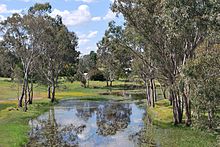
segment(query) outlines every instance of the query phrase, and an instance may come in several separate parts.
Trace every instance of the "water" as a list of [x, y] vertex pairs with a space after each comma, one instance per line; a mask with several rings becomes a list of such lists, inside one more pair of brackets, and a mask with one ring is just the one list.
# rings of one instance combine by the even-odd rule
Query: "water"
[[94, 147], [133, 147], [138, 146], [138, 142], [133, 139], [141, 130], [144, 126], [143, 118], [145, 113], [145, 109], [138, 107], [135, 103], [113, 102], [87, 102], [71, 100], [61, 102], [59, 105], [51, 108], [48, 112], [29, 122], [32, 129], [30, 133], [30, 141], [27, 146], [71, 146]]

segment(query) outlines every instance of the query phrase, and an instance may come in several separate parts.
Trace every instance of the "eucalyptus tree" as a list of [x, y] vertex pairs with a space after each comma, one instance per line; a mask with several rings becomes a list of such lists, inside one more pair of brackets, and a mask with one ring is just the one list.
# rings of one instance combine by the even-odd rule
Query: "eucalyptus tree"
[[[219, 25], [219, 2], [215, 1], [193, 1], [183, 0], [185, 1], [177, 0], [179, 1], [167, 0], [163, 1], [157, 0], [115, 0], [112, 9], [118, 13], [122, 13], [126, 21], [126, 24], [134, 28], [136, 32], [144, 38], [144, 42], [147, 46], [146, 47], [150, 52], [151, 59], [156, 70], [157, 76], [156, 78], [161, 82], [169, 86], [173, 108], [174, 124], [178, 124], [182, 122], [184, 104], [185, 104], [186, 114], [186, 124], [191, 125], [191, 118], [190, 101], [186, 87], [180, 87], [184, 85], [189, 87], [181, 77], [182, 68], [186, 63], [187, 60], [194, 57], [194, 51], [204, 40], [209, 34], [213, 30]], [[151, 62], [147, 62], [149, 66]]]
[[1, 23], [1, 29], [4, 34], [4, 46], [20, 61], [22, 65], [23, 75], [23, 85], [21, 97], [19, 98], [18, 105], [20, 107], [22, 107], [22, 101], [24, 96], [25, 98], [25, 110], [27, 110], [27, 103], [28, 103], [27, 99], [28, 89], [28, 85], [29, 75], [32, 67], [31, 67], [34, 60], [37, 57], [38, 53], [38, 48], [36, 48], [34, 43], [35, 39], [32, 32], [31, 27], [36, 27], [29, 24], [32, 22], [32, 19], [26, 15], [22, 16], [18, 14], [13, 14], [12, 16], [7, 18], [6, 20]]
[[[5, 48], [18, 59], [22, 66], [21, 68], [23, 71], [23, 79], [22, 92], [20, 97], [18, 101], [18, 107], [22, 107], [23, 96], [25, 99], [24, 106], [25, 106], [24, 110], [26, 111], [27, 109], [27, 105], [28, 103], [32, 103], [33, 95], [33, 82], [31, 78], [31, 76], [32, 78], [34, 73], [36, 62], [36, 60], [42, 50], [41, 49], [39, 43], [42, 33], [44, 33], [44, 28], [47, 24], [46, 20], [44, 19], [47, 13], [51, 11], [51, 7], [48, 3], [43, 4], [35, 4], [34, 6], [30, 8], [28, 12], [21, 15], [16, 13], [9, 17], [4, 21], [1, 24], [1, 30], [4, 35], [3, 36], [4, 40], [3, 40]], [[29, 87], [29, 81], [31, 81], [31, 87]], [[27, 98], [29, 95], [29, 101]]]
[[[30, 24], [35, 27], [32, 27], [33, 36], [35, 37], [35, 45], [39, 52], [34, 66], [38, 69], [38, 77], [48, 85], [48, 96], [53, 103], [55, 99], [55, 92], [58, 82], [58, 78], [62, 72], [66, 69], [70, 67], [74, 67], [73, 65], [77, 62], [77, 58], [79, 54], [76, 50], [78, 44], [77, 40], [79, 40], [74, 32], [70, 32], [67, 28], [62, 22], [62, 18], [58, 15], [56, 18], [52, 18], [49, 14], [51, 11], [52, 6], [48, 3], [41, 4], [37, 3], [29, 9], [28, 13], [28, 17], [32, 18]], [[38, 25], [33, 25], [36, 23]], [[52, 98], [51, 96], [52, 93]]]
[[118, 77], [128, 76], [125, 74], [128, 73], [128, 69], [130, 69], [132, 57], [130, 56], [131, 54], [124, 48], [125, 47], [120, 45], [120, 41], [118, 41], [124, 38], [122, 38], [123, 30], [121, 26], [116, 26], [114, 21], [110, 22], [108, 28], [105, 33], [105, 34], [100, 42], [97, 43], [98, 48], [97, 52], [98, 56], [98, 60], [100, 69], [102, 69], [105, 77], [107, 81], [107, 86], [109, 85], [108, 82], [110, 82], [110, 86], [112, 86], [112, 82]]
[[187, 76], [188, 80], [191, 85], [190, 93], [189, 93], [192, 98], [194, 115], [195, 117], [195, 123], [197, 127], [203, 128], [216, 129], [219, 124], [218, 108], [220, 104], [220, 98], [219, 100], [220, 94], [220, 71], [219, 73], [220, 65], [220, 47], [218, 43], [219, 42], [207, 40], [200, 47], [196, 49], [196, 54], [197, 54], [194, 60], [190, 60], [187, 64], [187, 65], [184, 69], [185, 76]]
[[[24, 97], [24, 109], [26, 112], [28, 103], [32, 103], [33, 95], [33, 81], [32, 77], [36, 75], [36, 68], [38, 68], [39, 75], [47, 79], [50, 86], [52, 86], [52, 97], [51, 101], [53, 102], [55, 98], [55, 88], [57, 84], [58, 77], [63, 68], [75, 63], [79, 54], [76, 50], [77, 45], [77, 38], [74, 32], [69, 32], [65, 25], [63, 25], [61, 17], [58, 16], [55, 18], [50, 17], [49, 14], [51, 11], [51, 7], [48, 2], [44, 4], [36, 4], [28, 10], [26, 14], [21, 15], [16, 13], [6, 19], [5, 21], [1, 22], [1, 32], [3, 35], [2, 47], [7, 50], [7, 52], [14, 56], [21, 64], [21, 68], [23, 71], [23, 82], [21, 95], [18, 101], [18, 106], [22, 107], [23, 99]], [[39, 69], [41, 70], [39, 73]]]
[[157, 95], [155, 82], [156, 74], [156, 69], [154, 66], [154, 65], [151, 54], [151, 50], [149, 50], [148, 45], [145, 43], [144, 38], [144, 37], [138, 34], [132, 26], [126, 25], [125, 28], [123, 36], [124, 40], [122, 41], [121, 39], [120, 44], [126, 49], [130, 51], [131, 57], [133, 54], [132, 61], [132, 68], [133, 74], [135, 74], [143, 81], [146, 91], [146, 95], [148, 106], [156, 107], [155, 106], [155, 102], [157, 99]]
[[112, 43], [110, 39], [110, 35], [108, 31], [107, 32], [106, 30], [105, 35], [99, 43], [97, 43], [98, 49], [97, 51], [99, 64], [100, 69], [102, 70], [106, 79], [107, 85], [108, 87], [109, 85], [108, 81], [109, 82], [110, 80], [110, 86], [112, 86], [112, 83], [113, 81], [116, 77], [116, 61], [115, 61], [113, 52]]
[[[76, 63], [78, 59], [79, 54], [76, 50], [78, 44], [77, 42], [78, 38], [77, 38], [75, 33], [73, 32], [69, 32], [65, 25], [64, 26], [60, 17], [54, 18], [52, 18], [48, 16], [47, 19], [47, 25], [45, 28], [44, 32], [41, 36], [39, 43], [43, 51], [41, 52], [39, 57], [38, 60], [38, 66], [39, 70], [42, 74], [43, 77], [47, 79], [48, 85], [49, 86], [48, 93], [49, 98], [52, 93], [51, 100], [53, 103], [55, 99], [55, 93], [58, 82], [58, 79], [60, 75], [65, 68], [65, 66], [71, 66], [71, 65]], [[50, 91], [50, 87], [52, 88]]]

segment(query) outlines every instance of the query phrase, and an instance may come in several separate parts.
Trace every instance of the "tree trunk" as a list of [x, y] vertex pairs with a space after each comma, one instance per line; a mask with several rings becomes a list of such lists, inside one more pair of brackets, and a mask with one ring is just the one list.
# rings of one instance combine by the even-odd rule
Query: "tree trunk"
[[31, 96], [31, 90], [29, 86], [30, 85], [27, 85], [27, 89], [28, 97], [28, 102], [30, 102]]
[[166, 87], [164, 85], [164, 88], [161, 84], [160, 87], [160, 88], [163, 95], [164, 99], [167, 99], [166, 94]]
[[148, 106], [151, 106], [152, 105], [151, 98], [151, 91], [149, 86], [147, 82], [146, 87], [147, 85], [147, 94]]
[[155, 80], [153, 80], [153, 84], [154, 94], [155, 102], [157, 102], [157, 92], [156, 87]]
[[30, 84], [31, 88], [30, 86], [29, 97], [29, 104], [32, 104], [33, 102], [33, 80], [31, 78], [31, 86]]
[[150, 79], [150, 86], [151, 96], [152, 106], [155, 107], [155, 98], [154, 95], [155, 97], [154, 91], [155, 93], [154, 88], [153, 79]]
[[176, 100], [177, 102], [176, 97], [172, 89], [170, 95], [171, 95], [171, 99], [173, 107], [173, 117], [174, 125], [177, 125], [179, 123], [177, 115], [177, 111]]
[[28, 80], [26, 76], [25, 83], [25, 85], [24, 96], [25, 97], [24, 101], [25, 99], [24, 104], [24, 110], [26, 113], [27, 109], [27, 106], [28, 102], [27, 97], [28, 99]]
[[110, 87], [112, 87], [112, 81], [110, 81]]
[[26, 83], [26, 79], [24, 77], [24, 82], [23, 82], [21, 95], [19, 99], [18, 100], [18, 107], [21, 108], [22, 106], [23, 99], [25, 94]]
[[22, 86], [22, 92], [20, 98], [18, 100], [18, 107], [22, 108], [20, 107], [22, 107], [22, 103], [25, 92], [24, 93], [25, 89], [25, 81]]
[[191, 117], [191, 101], [189, 97], [189, 93], [190, 89], [189, 84], [188, 85], [186, 81], [183, 86], [182, 92], [183, 102], [184, 100], [185, 112], [186, 117], [185, 124], [186, 126], [190, 126], [192, 122]]
[[185, 109], [186, 121], [185, 122], [186, 126], [190, 126], [192, 122], [191, 117], [191, 102], [189, 98], [189, 96], [188, 98], [184, 92], [183, 95], [183, 96], [185, 104]]
[[178, 111], [179, 123], [182, 123], [183, 114], [183, 110], [184, 104], [182, 98], [179, 93], [180, 92], [177, 92], [178, 96], [177, 94], [178, 100]]
[[183, 112], [181, 97], [180, 98], [179, 93], [176, 89], [172, 89], [171, 92], [172, 99], [173, 109], [174, 125], [177, 125], [181, 123], [182, 122]]
[[107, 79], [106, 84], [106, 86], [109, 87], [109, 84]]
[[174, 101], [172, 94], [172, 90], [170, 88], [169, 92], [169, 96], [170, 106], [174, 105], [173, 104], [173, 99]]
[[54, 83], [52, 85], [52, 95], [51, 102], [53, 103], [55, 100], [55, 89], [56, 87]]
[[150, 95], [148, 83], [148, 80], [144, 80], [144, 82], [146, 90], [146, 98], [148, 106], [151, 106]]
[[209, 129], [212, 129], [213, 125], [212, 127], [213, 116], [213, 112], [211, 108], [209, 108], [208, 113], [208, 123]]
[[51, 99], [51, 87], [52, 86], [48, 85], [48, 89], [47, 90], [48, 94], [48, 98]]
[[87, 86], [89, 89], [89, 80], [87, 80]]

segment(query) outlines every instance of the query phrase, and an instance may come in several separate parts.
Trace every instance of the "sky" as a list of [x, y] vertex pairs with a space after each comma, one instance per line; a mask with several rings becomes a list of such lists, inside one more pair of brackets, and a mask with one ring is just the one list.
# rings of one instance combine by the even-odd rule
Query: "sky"
[[110, 6], [113, 0], [0, 0], [0, 21], [5, 19], [13, 13], [21, 13], [22, 11], [26, 11], [32, 6], [36, 3], [42, 3], [49, 2], [52, 7], [52, 13], [49, 15], [53, 16], [60, 15], [63, 19], [63, 23], [67, 26], [70, 31], [74, 31], [77, 35], [79, 39], [79, 45], [78, 49], [83, 55], [87, 54], [91, 51], [96, 51], [97, 49], [96, 43], [101, 40], [107, 27], [109, 22], [113, 20], [117, 22], [117, 24], [122, 25], [123, 23], [123, 19], [121, 16], [117, 17], [110, 9]]

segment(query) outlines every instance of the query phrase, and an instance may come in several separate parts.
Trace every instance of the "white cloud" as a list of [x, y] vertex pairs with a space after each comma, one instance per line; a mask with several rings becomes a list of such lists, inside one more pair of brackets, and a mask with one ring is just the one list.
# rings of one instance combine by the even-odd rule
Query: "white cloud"
[[0, 4], [0, 14], [7, 13], [19, 13], [23, 10], [19, 9], [19, 10], [14, 9], [10, 10], [6, 7], [8, 6], [4, 4]]
[[3, 13], [7, 12], [7, 5], [3, 4], [0, 4], [0, 13]]
[[100, 21], [101, 19], [101, 17], [94, 17], [90, 20], [95, 21]]
[[107, 13], [103, 18], [104, 20], [108, 20], [109, 21], [113, 20], [116, 16], [117, 15], [110, 10], [109, 9]]
[[45, 0], [21, 0], [19, 1], [26, 2], [32, 2], [30, 1], [35, 2], [45, 2]]
[[60, 15], [63, 19], [64, 24], [68, 26], [73, 26], [82, 24], [87, 22], [91, 20], [92, 17], [90, 11], [89, 12], [89, 7], [86, 5], [80, 5], [77, 10], [69, 11], [67, 10], [61, 11], [57, 9], [54, 9], [52, 13], [51, 12], [51, 16], [55, 17], [56, 15]]
[[80, 45], [84, 45], [88, 43], [90, 40], [86, 38], [79, 38], [79, 43]]
[[91, 39], [97, 36], [98, 32], [99, 31], [90, 31], [89, 33], [85, 34], [83, 34], [79, 35], [79, 45], [83, 45], [87, 44], [90, 40]]
[[88, 34], [87, 38], [93, 38], [97, 36], [98, 32], [99, 31], [92, 31]]
[[[95, 0], [77, 0], [75, 1], [79, 1], [87, 3], [91, 3], [97, 1]], [[68, 1], [69, 0], [67, 0], [67, 1]]]
[[6, 17], [5, 17], [1, 15], [0, 16], [0, 21], [6, 20]]
[[26, 2], [32, 1], [30, 0], [20, 0]]

